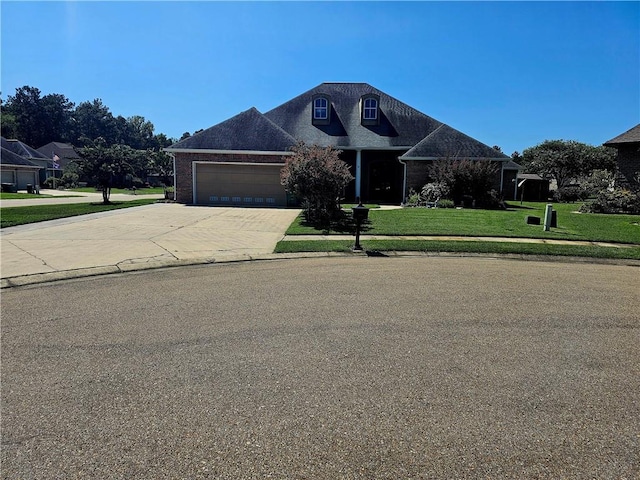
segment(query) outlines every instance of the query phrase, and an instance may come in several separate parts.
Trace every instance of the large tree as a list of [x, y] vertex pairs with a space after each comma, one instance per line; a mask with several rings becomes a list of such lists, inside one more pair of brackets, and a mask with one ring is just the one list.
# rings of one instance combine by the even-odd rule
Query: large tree
[[71, 117], [74, 106], [65, 96], [58, 94], [49, 94], [42, 97], [40, 90], [34, 87], [24, 86], [16, 89], [15, 95], [8, 97], [6, 103], [2, 105], [2, 135], [18, 139], [35, 148], [42, 146], [52, 141], [70, 141], [69, 130]]
[[287, 192], [291, 193], [301, 201], [307, 221], [319, 225], [324, 225], [331, 220], [340, 209], [339, 200], [344, 188], [353, 178], [346, 163], [339, 158], [341, 152], [330, 147], [324, 148], [315, 145], [311, 146], [301, 143], [291, 148], [294, 155], [285, 157], [285, 165], [281, 172], [281, 182]]
[[518, 160], [527, 172], [538, 174], [545, 178], [556, 180], [558, 188], [566, 187], [581, 177], [589, 175], [593, 170], [600, 169], [613, 171], [615, 167], [615, 150], [600, 146], [594, 146], [571, 140], [547, 140], [537, 145], [524, 150], [522, 156]]

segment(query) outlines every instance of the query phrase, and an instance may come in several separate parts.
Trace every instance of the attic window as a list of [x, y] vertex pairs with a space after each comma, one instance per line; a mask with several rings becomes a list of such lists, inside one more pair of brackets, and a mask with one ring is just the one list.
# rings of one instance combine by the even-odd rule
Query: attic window
[[361, 112], [361, 121], [363, 125], [377, 125], [379, 122], [380, 113], [379, 110], [379, 95], [369, 94], [361, 98], [360, 108]]
[[331, 102], [329, 96], [322, 94], [320, 94], [313, 97], [312, 106], [312, 123], [315, 125], [329, 125], [331, 116]]
[[321, 97], [314, 100], [314, 120], [323, 120], [328, 118], [328, 102], [326, 98]]
[[368, 120], [373, 120], [377, 119], [377, 103], [376, 99], [372, 98], [366, 98], [364, 102], [363, 119]]

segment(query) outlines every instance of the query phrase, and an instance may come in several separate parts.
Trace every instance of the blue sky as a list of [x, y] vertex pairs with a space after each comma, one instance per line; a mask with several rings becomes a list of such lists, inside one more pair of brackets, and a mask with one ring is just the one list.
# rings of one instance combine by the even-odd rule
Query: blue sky
[[115, 115], [141, 115], [155, 124], [156, 131], [172, 137], [213, 125], [253, 106], [263, 113], [325, 81], [366, 82], [417, 109], [489, 145], [499, 145], [508, 155], [549, 139], [572, 139], [597, 145], [640, 123], [640, 2], [632, 2], [242, 2], [1, 2], [1, 91], [3, 100], [24, 84], [39, 88], [43, 94], [60, 93], [77, 103], [100, 97]]

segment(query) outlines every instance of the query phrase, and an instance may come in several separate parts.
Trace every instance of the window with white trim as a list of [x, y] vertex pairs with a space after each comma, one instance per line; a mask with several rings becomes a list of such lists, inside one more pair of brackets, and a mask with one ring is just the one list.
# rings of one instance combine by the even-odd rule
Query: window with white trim
[[378, 103], [376, 99], [369, 97], [364, 100], [363, 115], [363, 120], [376, 120], [378, 117]]
[[329, 107], [327, 98], [323, 97], [319, 97], [314, 100], [314, 111], [313, 116], [314, 120], [324, 120], [328, 119]]

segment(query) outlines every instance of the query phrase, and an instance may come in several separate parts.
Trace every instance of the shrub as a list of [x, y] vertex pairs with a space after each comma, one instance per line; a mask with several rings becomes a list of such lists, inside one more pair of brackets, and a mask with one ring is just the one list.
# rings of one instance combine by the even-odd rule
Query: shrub
[[449, 191], [448, 196], [457, 204], [469, 204], [484, 208], [494, 208], [495, 202], [491, 192], [498, 169], [497, 164], [487, 160], [449, 160], [445, 159], [432, 163], [429, 174], [435, 183], [445, 185]]
[[625, 189], [620, 189], [612, 191], [604, 190], [599, 192], [594, 201], [584, 204], [579, 210], [587, 213], [598, 213], [613, 214], [617, 213], [632, 214], [640, 214], [640, 193], [633, 192]]
[[441, 199], [437, 204], [437, 208], [455, 208], [455, 205], [453, 201], [449, 199]]
[[281, 171], [281, 183], [288, 193], [300, 199], [307, 222], [317, 226], [326, 226], [334, 219], [339, 217], [341, 213], [339, 199], [345, 187], [353, 178], [346, 163], [339, 158], [340, 151], [329, 147], [309, 146], [303, 143], [299, 143], [292, 148], [293, 155], [285, 157], [285, 165]]
[[579, 185], [570, 185], [565, 187], [562, 187], [552, 193], [553, 201], [557, 202], [566, 203], [580, 201], [585, 200], [589, 195], [589, 191]]
[[423, 205], [422, 204], [422, 202], [421, 195], [414, 190], [410, 188], [409, 193], [407, 199], [405, 203], [405, 206], [411, 207], [415, 207]]
[[420, 196], [423, 202], [429, 202], [434, 203], [439, 201], [440, 199], [448, 197], [450, 193], [450, 189], [445, 182], [434, 182], [432, 183], [428, 183], [423, 187], [421, 191]]

